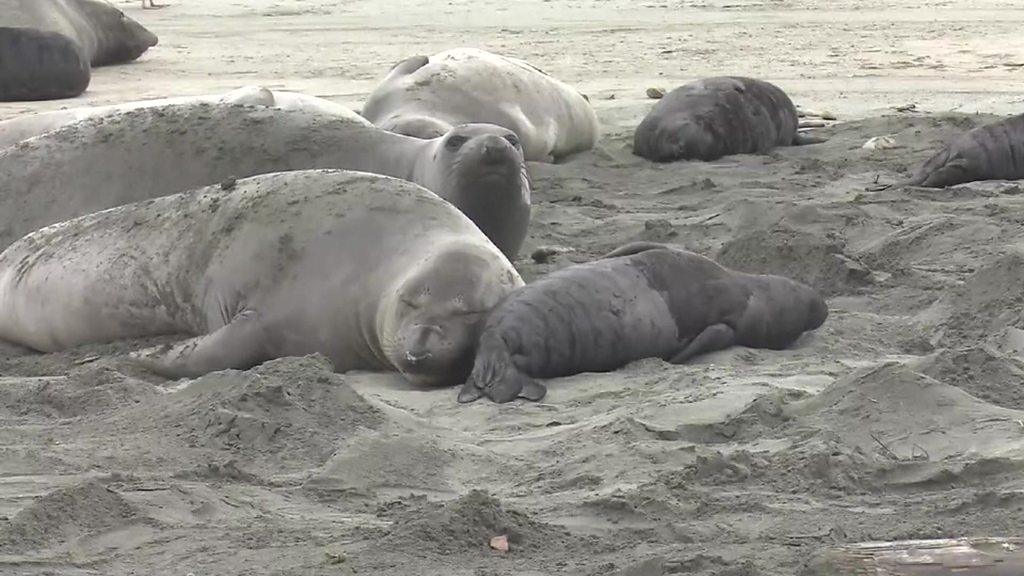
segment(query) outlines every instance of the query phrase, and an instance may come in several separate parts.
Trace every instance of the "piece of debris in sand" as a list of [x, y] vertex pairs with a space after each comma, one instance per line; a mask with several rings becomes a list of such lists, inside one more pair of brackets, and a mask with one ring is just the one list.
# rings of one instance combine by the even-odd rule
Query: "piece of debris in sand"
[[896, 112], [905, 112], [916, 111], [917, 107], [915, 103], [907, 104], [893, 107]]
[[664, 97], [666, 93], [664, 89], [655, 87], [651, 87], [646, 90], [646, 94], [648, 98], [653, 99], [660, 99]]
[[536, 263], [541, 264], [550, 262], [553, 257], [559, 254], [570, 252], [574, 249], [568, 247], [554, 246], [541, 246], [531, 253], [531, 259]]
[[506, 535], [500, 535], [491, 538], [489, 544], [491, 549], [504, 553], [509, 551], [509, 544], [508, 539]]
[[1024, 538], [958, 538], [954, 539], [920, 540], [893, 542], [869, 542], [846, 545], [827, 551], [813, 562], [805, 574], [817, 576], [829, 575], [878, 573], [894, 576], [912, 576], [928, 574], [942, 574], [1008, 576], [1024, 574]]
[[863, 149], [877, 150], [889, 149], [897, 147], [896, 141], [893, 135], [880, 136], [872, 137], [862, 145]]

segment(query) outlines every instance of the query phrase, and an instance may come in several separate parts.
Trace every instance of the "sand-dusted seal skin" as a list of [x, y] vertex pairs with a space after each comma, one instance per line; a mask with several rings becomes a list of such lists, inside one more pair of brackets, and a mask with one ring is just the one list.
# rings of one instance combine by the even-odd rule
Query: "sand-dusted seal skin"
[[526, 160], [552, 162], [570, 154], [593, 148], [599, 136], [598, 118], [588, 100], [573, 88], [524, 61], [473, 48], [455, 48], [429, 56], [413, 56], [396, 65], [367, 99], [361, 113], [379, 127], [398, 133], [421, 138], [435, 138], [456, 125], [466, 123], [491, 123], [510, 129], [521, 138]]
[[418, 185], [384, 176], [334, 170], [281, 172], [238, 181], [230, 191], [216, 186], [126, 205], [47, 227], [20, 240], [0, 255], [0, 338], [46, 352], [84, 344], [163, 334], [191, 334], [196, 338], [138, 353], [136, 359], [159, 373], [174, 377], [199, 375], [226, 368], [243, 369], [277, 357], [322, 353], [341, 371], [360, 369], [398, 370], [416, 384], [456, 384], [465, 380], [485, 313], [523, 282], [507, 258], [455, 207]]
[[1024, 113], [973, 129], [957, 137], [919, 167], [909, 179], [897, 185], [905, 185], [938, 188], [974, 181], [989, 180], [1015, 180], [1024, 179]]
[[0, 0], [0, 101], [22, 101], [67, 98], [81, 94], [88, 86], [90, 79], [90, 67], [127, 62], [135, 59], [159, 41], [156, 36], [108, 2], [97, 0]]
[[226, 103], [273, 107], [285, 110], [299, 110], [351, 119], [366, 125], [372, 125], [354, 111], [342, 105], [320, 98], [296, 92], [274, 91], [258, 85], [249, 85], [224, 93], [174, 97], [128, 102], [110, 105], [78, 107], [17, 116], [0, 122], [0, 148], [4, 148], [26, 139], [40, 135], [88, 118], [111, 115], [139, 108], [187, 104], [197, 102]]
[[522, 397], [538, 401], [547, 391], [536, 379], [565, 376], [583, 372], [611, 371], [639, 358], [658, 357], [679, 364], [698, 354], [737, 345], [783, 350], [805, 332], [819, 327], [827, 317], [827, 307], [821, 296], [808, 286], [783, 277], [747, 274], [728, 270], [709, 259], [690, 252], [655, 243], [634, 243], [621, 247], [601, 259], [559, 270], [514, 292], [489, 315], [482, 334], [473, 370], [457, 398], [464, 403], [486, 396], [500, 403]]
[[456, 205], [505, 253], [513, 258], [525, 238], [530, 215], [530, 185], [518, 140], [512, 131], [498, 126], [479, 124], [457, 126], [441, 138], [425, 140], [394, 134], [354, 119], [307, 111], [200, 102], [141, 108], [109, 116], [87, 119], [0, 150], [0, 250], [27, 233], [53, 223], [127, 203], [166, 195], [231, 179], [278, 171], [319, 168], [341, 168], [387, 175], [418, 183]]
[[796, 108], [786, 93], [773, 84], [752, 78], [728, 76], [702, 79], [677, 88], [663, 97], [641, 122], [634, 134], [634, 154], [659, 163], [687, 159], [708, 161], [735, 154], [764, 153], [778, 146], [820, 143], [823, 139], [797, 133], [798, 119]]

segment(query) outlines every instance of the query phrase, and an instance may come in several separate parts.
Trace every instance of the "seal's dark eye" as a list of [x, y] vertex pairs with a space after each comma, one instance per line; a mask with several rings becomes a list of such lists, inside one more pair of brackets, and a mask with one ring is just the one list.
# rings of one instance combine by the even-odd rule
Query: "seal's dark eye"
[[455, 151], [460, 149], [468, 140], [466, 137], [454, 135], [448, 139], [446, 143], [446, 147], [450, 150]]
[[509, 134], [505, 136], [505, 138], [512, 146], [516, 147], [518, 146], [520, 142], [518, 137], [514, 134]]

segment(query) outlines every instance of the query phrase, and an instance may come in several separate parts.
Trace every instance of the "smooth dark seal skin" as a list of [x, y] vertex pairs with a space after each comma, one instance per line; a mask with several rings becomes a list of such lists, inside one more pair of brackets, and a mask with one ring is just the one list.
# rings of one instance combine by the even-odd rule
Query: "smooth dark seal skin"
[[658, 162], [691, 159], [709, 161], [731, 154], [764, 153], [775, 147], [819, 143], [825, 140], [799, 134], [797, 111], [789, 97], [777, 86], [761, 80], [731, 76], [702, 79], [675, 89], [661, 99], [636, 129], [634, 137], [634, 154]]
[[90, 67], [127, 62], [135, 59], [158, 41], [156, 36], [109, 3], [98, 0], [0, 0], [0, 101], [32, 101], [74, 97], [85, 91], [90, 81]]
[[562, 269], [515, 291], [489, 315], [482, 332], [472, 373], [458, 395], [459, 402], [470, 402], [486, 396], [499, 403], [521, 397], [538, 401], [547, 391], [535, 378], [552, 378], [584, 372], [611, 371], [639, 358], [656, 357], [680, 364], [696, 355], [737, 345], [759, 348], [785, 349], [801, 335], [822, 325], [828, 314], [826, 303], [813, 288], [780, 276], [747, 274], [729, 270], [708, 259], [690, 252], [655, 243], [634, 243], [621, 247], [599, 260]]
[[968, 182], [986, 180], [1015, 180], [1024, 179], [1024, 113], [1003, 120], [978, 127], [963, 134], [952, 141], [918, 168], [910, 179], [898, 184], [935, 188], [945, 187]]

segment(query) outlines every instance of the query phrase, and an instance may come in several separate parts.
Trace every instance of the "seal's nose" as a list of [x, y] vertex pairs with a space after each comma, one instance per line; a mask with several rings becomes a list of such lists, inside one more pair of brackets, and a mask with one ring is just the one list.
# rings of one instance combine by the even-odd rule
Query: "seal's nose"
[[506, 149], [509, 145], [506, 140], [497, 136], [489, 135], [485, 138], [482, 147], [482, 156], [485, 162], [491, 164], [496, 164], [502, 162], [507, 158]]
[[433, 351], [437, 343], [443, 336], [444, 332], [439, 326], [433, 325], [416, 325], [410, 328], [406, 336], [406, 360], [413, 364], [420, 363], [433, 357]]

